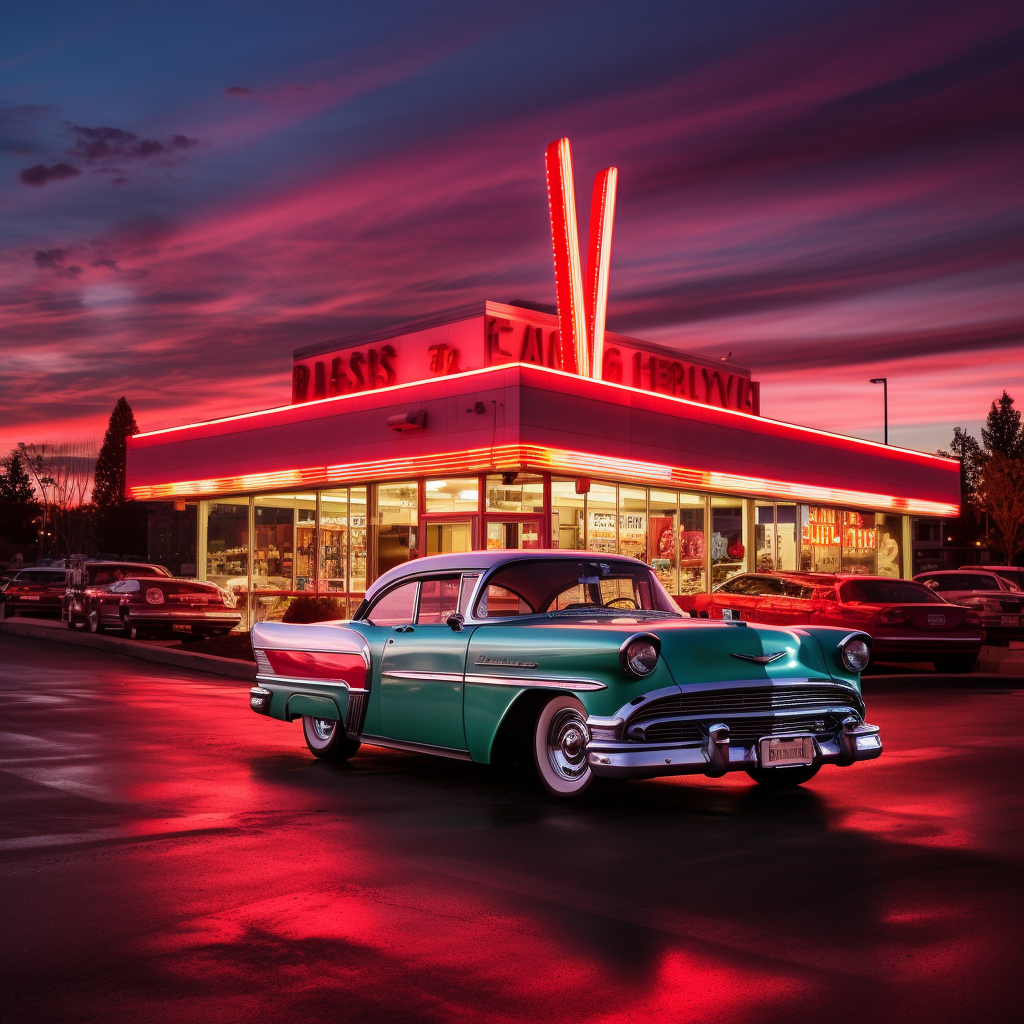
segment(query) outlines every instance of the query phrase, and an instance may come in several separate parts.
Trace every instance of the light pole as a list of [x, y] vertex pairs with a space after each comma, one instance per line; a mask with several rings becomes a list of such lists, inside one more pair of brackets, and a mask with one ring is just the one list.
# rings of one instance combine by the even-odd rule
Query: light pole
[[875, 378], [870, 379], [870, 383], [875, 384], [883, 384], [884, 424], [884, 443], [888, 445], [888, 427], [887, 404], [887, 377]]

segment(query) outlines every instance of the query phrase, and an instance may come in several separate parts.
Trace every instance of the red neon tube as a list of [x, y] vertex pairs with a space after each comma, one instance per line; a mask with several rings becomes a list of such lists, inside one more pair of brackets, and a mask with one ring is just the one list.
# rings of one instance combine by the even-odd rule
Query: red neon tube
[[588, 253], [586, 303], [587, 320], [590, 345], [591, 376], [597, 379], [603, 378], [603, 355], [608, 294], [612, 237], [617, 185], [617, 168], [609, 167], [600, 172], [595, 179], [591, 208]]

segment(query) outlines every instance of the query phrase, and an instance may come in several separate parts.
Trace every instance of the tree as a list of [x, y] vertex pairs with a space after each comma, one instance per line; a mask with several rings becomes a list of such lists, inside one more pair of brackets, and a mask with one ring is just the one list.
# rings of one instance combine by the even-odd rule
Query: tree
[[126, 498], [127, 437], [138, 433], [138, 427], [130, 406], [123, 395], [113, 409], [95, 467], [95, 484], [93, 492], [93, 501], [96, 511], [96, 538], [99, 550], [107, 554], [140, 555], [145, 553], [147, 517], [144, 505]]
[[961, 466], [961, 509], [967, 509], [974, 498], [986, 457], [986, 454], [975, 437], [964, 429], [955, 426], [949, 451], [940, 450], [937, 454], [949, 458], [959, 459]]
[[15, 544], [33, 543], [36, 539], [35, 520], [41, 509], [33, 490], [30, 478], [23, 465], [20, 452], [15, 448], [8, 457], [0, 461], [6, 471], [0, 478], [0, 534]]
[[90, 522], [90, 507], [86, 500], [92, 486], [93, 446], [90, 441], [78, 440], [56, 444], [18, 444], [18, 449], [25, 466], [30, 474], [43, 507], [43, 525], [39, 556], [43, 557], [58, 552], [66, 557], [82, 550]]
[[1018, 555], [1024, 550], [1024, 457], [1013, 458], [996, 451], [985, 463], [978, 490], [978, 505], [996, 525], [1001, 538], [1001, 548], [1008, 564], [1013, 564]]
[[100, 509], [124, 503], [126, 499], [125, 489], [127, 448], [127, 438], [139, 432], [131, 407], [123, 395], [117, 402], [111, 414], [108, 425], [96, 463], [94, 476], [93, 503]]
[[985, 425], [982, 429], [982, 440], [987, 451], [992, 454], [999, 454], [1011, 459], [1024, 458], [1024, 431], [1021, 427], [1021, 412], [1014, 408], [1014, 399], [1004, 390], [998, 402], [992, 401]]

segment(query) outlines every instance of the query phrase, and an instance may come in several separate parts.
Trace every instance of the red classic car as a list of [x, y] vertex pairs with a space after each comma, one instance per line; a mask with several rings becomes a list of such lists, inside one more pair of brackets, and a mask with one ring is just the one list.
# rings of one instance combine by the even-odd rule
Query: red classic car
[[119, 629], [132, 639], [141, 636], [183, 636], [200, 638], [228, 633], [239, 624], [241, 616], [234, 596], [213, 583], [167, 577], [140, 577], [123, 578], [91, 593], [89, 598], [88, 623], [91, 630]]
[[11, 578], [0, 585], [0, 617], [30, 614], [59, 616], [65, 588], [65, 569], [46, 566], [18, 570]]
[[709, 594], [694, 595], [680, 602], [684, 608], [699, 617], [735, 619], [779, 625], [823, 625], [844, 627], [868, 633], [873, 638], [872, 661], [931, 661], [938, 671], [967, 672], [974, 668], [984, 637], [980, 616], [968, 609], [947, 602], [921, 583], [888, 577], [807, 573], [755, 573], [736, 575]]
[[156, 564], [116, 561], [88, 561], [75, 557], [67, 573], [66, 590], [64, 594], [63, 617], [71, 630], [85, 625], [93, 632], [101, 632], [108, 625], [119, 626], [119, 621], [110, 621], [101, 617], [101, 601], [109, 592], [109, 586], [119, 580], [133, 578], [171, 578], [171, 573], [164, 567]]

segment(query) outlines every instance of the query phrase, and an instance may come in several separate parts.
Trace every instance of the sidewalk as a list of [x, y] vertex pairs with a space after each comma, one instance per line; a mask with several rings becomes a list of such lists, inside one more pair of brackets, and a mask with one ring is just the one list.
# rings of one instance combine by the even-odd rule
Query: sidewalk
[[256, 667], [253, 663], [165, 647], [158, 642], [134, 641], [112, 635], [90, 633], [83, 629], [70, 630], [64, 622], [50, 619], [39, 619], [17, 616], [0, 621], [0, 632], [42, 640], [91, 648], [162, 664], [250, 681], [255, 681]]

